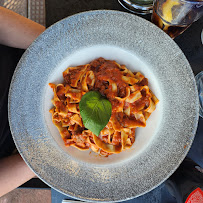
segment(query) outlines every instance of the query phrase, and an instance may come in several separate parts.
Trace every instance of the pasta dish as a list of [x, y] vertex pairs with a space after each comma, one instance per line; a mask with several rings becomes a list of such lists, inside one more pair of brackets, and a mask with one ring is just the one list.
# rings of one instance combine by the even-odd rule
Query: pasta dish
[[[137, 127], [146, 127], [146, 121], [155, 109], [158, 102], [159, 101], [149, 88], [148, 83], [148, 79], [143, 76], [140, 72], [132, 72], [127, 69], [125, 65], [121, 65], [112, 60], [106, 60], [103, 58], [98, 58], [87, 64], [74, 67], [68, 67], [63, 73], [64, 82], [60, 84], [49, 83], [50, 87], [53, 89], [54, 95], [52, 102], [54, 106], [50, 111], [52, 114], [52, 121], [57, 128], [66, 146], [73, 146], [80, 150], [89, 150], [90, 148], [95, 152], [101, 155], [108, 156], [112, 154], [116, 154], [131, 147], [135, 141], [135, 131]], [[84, 127], [80, 113], [79, 104], [83, 95], [90, 91], [98, 91], [109, 100], [112, 106], [112, 113], [109, 121], [97, 137], [94, 133]]]

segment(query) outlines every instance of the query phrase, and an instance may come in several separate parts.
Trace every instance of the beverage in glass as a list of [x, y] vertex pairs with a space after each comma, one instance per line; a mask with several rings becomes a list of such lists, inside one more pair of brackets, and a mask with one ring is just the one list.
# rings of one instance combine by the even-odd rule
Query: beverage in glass
[[174, 38], [184, 32], [192, 23], [200, 18], [203, 14], [203, 1], [201, 0], [155, 0], [154, 3], [152, 18], [152, 22], [155, 24], [173, 38]]

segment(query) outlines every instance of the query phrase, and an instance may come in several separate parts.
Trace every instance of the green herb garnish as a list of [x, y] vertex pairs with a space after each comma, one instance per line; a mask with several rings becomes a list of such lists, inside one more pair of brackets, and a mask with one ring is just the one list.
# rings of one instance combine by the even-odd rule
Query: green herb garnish
[[80, 112], [84, 126], [97, 136], [99, 136], [99, 135], [101, 131], [107, 124], [108, 123], [111, 116], [112, 108], [111, 103], [97, 91], [91, 91], [89, 92], [88, 92], [84, 95], [83, 96], [79, 104]]

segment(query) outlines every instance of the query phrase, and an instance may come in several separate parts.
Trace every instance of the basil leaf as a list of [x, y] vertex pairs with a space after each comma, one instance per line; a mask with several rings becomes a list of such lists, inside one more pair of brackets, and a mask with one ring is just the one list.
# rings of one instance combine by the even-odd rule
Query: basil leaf
[[97, 91], [91, 91], [89, 92], [88, 92], [84, 95], [83, 96], [79, 104], [80, 114], [81, 115], [84, 126], [97, 136], [99, 136], [99, 135], [101, 131], [107, 124], [111, 116], [112, 108], [111, 103]]

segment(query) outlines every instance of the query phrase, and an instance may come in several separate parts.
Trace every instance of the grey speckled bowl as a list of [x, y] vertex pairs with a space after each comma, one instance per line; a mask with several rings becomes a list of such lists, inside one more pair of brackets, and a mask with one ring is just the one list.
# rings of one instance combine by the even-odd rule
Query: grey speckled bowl
[[[45, 182], [52, 187], [63, 193], [79, 199], [100, 202], [127, 200], [141, 195], [153, 189], [169, 177], [175, 171], [186, 155], [192, 143], [195, 134], [198, 121], [198, 100], [194, 77], [188, 62], [179, 48], [172, 39], [148, 21], [134, 15], [116, 11], [93, 11], [78, 14], [60, 21], [49, 28], [33, 42], [24, 54], [17, 67], [12, 80], [9, 97], [9, 117], [12, 134], [18, 149], [25, 161], [36, 174]], [[104, 158], [88, 152], [81, 152], [72, 148], [65, 148], [59, 134], [51, 121], [51, 116], [48, 111], [51, 107], [52, 92], [48, 85], [49, 81], [57, 83], [62, 81], [62, 72], [69, 66], [87, 63], [100, 56], [114, 60], [124, 64], [133, 71], [141, 71], [149, 80], [150, 87], [161, 101], [147, 122], [147, 127], [136, 130], [136, 141], [131, 149], [117, 155], [113, 155], [108, 158]]]

